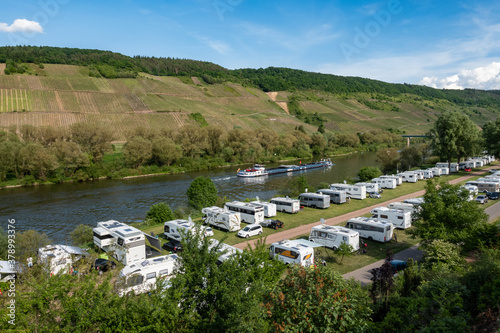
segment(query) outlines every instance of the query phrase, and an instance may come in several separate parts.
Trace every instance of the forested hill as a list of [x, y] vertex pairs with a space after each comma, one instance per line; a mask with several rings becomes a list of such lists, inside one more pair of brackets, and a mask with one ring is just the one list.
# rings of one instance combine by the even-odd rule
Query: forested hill
[[265, 92], [279, 91], [314, 90], [338, 94], [345, 93], [376, 93], [394, 97], [403, 94], [412, 94], [427, 99], [438, 99], [447, 100], [455, 104], [466, 106], [486, 107], [491, 106], [500, 107], [500, 91], [483, 91], [470, 89], [462, 90], [441, 90], [423, 86], [406, 84], [395, 84], [369, 79], [357, 77], [347, 77], [317, 73], [285, 68], [271, 67], [264, 69], [244, 69], [230, 70], [209, 62], [185, 59], [139, 56], [131, 57], [108, 51], [88, 49], [28, 46], [0, 47], [0, 63], [7, 63], [7, 74], [23, 72], [23, 68], [17, 63], [54, 64], [63, 64], [85, 66], [91, 66], [90, 75], [111, 78], [137, 77], [138, 71], [159, 76], [194, 76], [202, 78], [207, 84], [234, 82], [257, 87]]

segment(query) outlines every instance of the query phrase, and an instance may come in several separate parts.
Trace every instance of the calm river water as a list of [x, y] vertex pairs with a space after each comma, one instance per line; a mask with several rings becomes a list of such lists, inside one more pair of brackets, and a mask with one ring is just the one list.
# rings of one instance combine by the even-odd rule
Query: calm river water
[[[112, 219], [127, 223], [142, 221], [151, 205], [161, 202], [167, 202], [172, 209], [187, 205], [186, 191], [193, 179], [199, 176], [208, 176], [214, 181], [220, 196], [227, 196], [228, 200], [241, 200], [258, 196], [262, 200], [269, 200], [279, 191], [288, 177], [295, 177], [300, 173], [295, 173], [291, 176], [283, 174], [262, 178], [242, 179], [235, 176], [238, 166], [207, 171], [193, 172], [177, 175], [166, 175], [136, 178], [123, 180], [103, 180], [77, 184], [71, 183], [25, 188], [0, 189], [0, 226], [5, 230], [9, 219], [16, 219], [16, 231], [31, 229], [46, 233], [55, 242], [69, 243], [69, 233], [79, 224], [95, 226], [97, 222]], [[372, 151], [332, 158], [334, 166], [330, 168], [309, 170], [301, 173], [307, 178], [309, 184], [316, 185], [321, 182], [333, 183], [340, 182], [349, 177], [355, 177], [360, 167], [376, 165], [376, 155]], [[297, 162], [286, 163], [293, 164]]]

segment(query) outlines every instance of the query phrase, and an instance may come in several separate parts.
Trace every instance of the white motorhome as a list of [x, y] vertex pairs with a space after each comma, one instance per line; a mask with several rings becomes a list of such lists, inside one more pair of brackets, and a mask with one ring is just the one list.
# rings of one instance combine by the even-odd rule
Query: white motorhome
[[63, 245], [49, 245], [38, 249], [38, 258], [40, 263], [46, 264], [51, 276], [60, 273], [64, 274], [68, 274], [72, 273], [72, 267], [75, 262], [81, 259], [88, 254], [86, 251], [78, 247]]
[[425, 179], [424, 174], [425, 173], [421, 170], [411, 170], [411, 172], [415, 173], [417, 175], [417, 179], [420, 180], [421, 180]]
[[403, 184], [402, 183], [403, 181], [401, 176], [395, 175], [383, 175], [378, 178], [380, 178], [395, 179], [398, 186]]
[[203, 223], [211, 225], [219, 229], [227, 231], [232, 232], [240, 230], [241, 226], [241, 218], [240, 213], [230, 211], [216, 206], [206, 207], [201, 210], [204, 215], [202, 219]]
[[380, 188], [393, 189], [394, 189], [397, 187], [397, 183], [396, 179], [382, 178], [375, 178], [371, 180], [380, 186]]
[[205, 234], [204, 232], [205, 228], [201, 226], [197, 226], [189, 217], [189, 220], [175, 219], [177, 220], [168, 221], [164, 223], [164, 236], [169, 239], [176, 240], [180, 240], [189, 233], [194, 236], [198, 229], [204, 238]]
[[260, 201], [257, 197], [257, 201], [253, 201], [249, 203], [252, 205], [257, 206], [262, 206], [264, 209], [264, 216], [267, 217], [273, 217], [277, 215], [277, 209], [276, 204], [268, 202], [264, 202]]
[[297, 241], [293, 240], [286, 240], [286, 239], [278, 242], [272, 243], [269, 249], [270, 251], [270, 257], [281, 261], [287, 264], [298, 264], [303, 266], [308, 267], [314, 264], [314, 248], [310, 246], [305, 245]]
[[470, 162], [474, 163], [474, 168], [478, 168], [484, 166], [483, 160], [478, 158], [476, 159], [470, 159], [466, 162]]
[[114, 257], [125, 265], [127, 265], [135, 261], [146, 259], [146, 245], [144, 233], [138, 229], [114, 220], [103, 222], [98, 222], [97, 227], [93, 228], [93, 236], [94, 244], [104, 251], [107, 252], [112, 252]]
[[430, 168], [427, 170], [431, 170], [433, 174], [434, 177], [438, 177], [442, 175], [442, 171], [441, 168], [432, 167], [434, 168]]
[[167, 280], [174, 276], [175, 271], [179, 263], [177, 254], [168, 255], [152, 258], [142, 261], [137, 261], [126, 266], [121, 270], [119, 280], [117, 284], [120, 296], [122, 296], [132, 291], [137, 294], [148, 292], [155, 289], [157, 282], [161, 279]]
[[465, 190], [469, 192], [469, 194], [467, 200], [468, 201], [473, 201], [475, 197], [476, 197], [478, 193], [478, 189], [477, 186], [471, 185], [466, 185], [462, 186]]
[[276, 207], [277, 211], [289, 213], [293, 214], [299, 212], [300, 210], [300, 200], [296, 199], [292, 199], [287, 197], [286, 198], [280, 197], [275, 197], [270, 200], [270, 202], [276, 204]]
[[335, 183], [330, 185], [330, 189], [334, 190], [345, 191], [347, 196], [353, 199], [363, 200], [366, 199], [366, 188], [365, 186], [361, 186], [348, 184]]
[[378, 193], [380, 188], [378, 183], [376, 183], [370, 182], [372, 183], [366, 182], [359, 182], [354, 184], [358, 186], [363, 186], [366, 188], [366, 192], [368, 193], [372, 192], [376, 192]]
[[468, 185], [473, 185], [477, 187], [479, 192], [500, 192], [500, 184], [496, 182], [486, 181], [479, 181], [475, 180], [477, 181], [469, 181], [465, 184]]
[[436, 167], [439, 168], [449, 168], [449, 172], [458, 172], [459, 168], [458, 167], [458, 163], [450, 163], [450, 164], [446, 162], [438, 162], [437, 164], [436, 162]]
[[328, 195], [330, 197], [330, 201], [331, 203], [340, 204], [345, 203], [347, 195], [345, 191], [334, 190], [328, 189], [321, 189], [317, 191], [317, 193], [322, 194]]
[[485, 176], [487, 177], [482, 177], [477, 179], [476, 181], [491, 182], [496, 183], [500, 183], [500, 177], [495, 177], [491, 178], [491, 176]]
[[464, 162], [460, 162], [459, 165], [459, 169], [462, 170], [468, 168], [475, 168], [475, 162], [473, 161], [466, 161]]
[[349, 219], [346, 225], [347, 228], [352, 229], [359, 232], [360, 237], [380, 242], [388, 242], [393, 238], [394, 225], [391, 223], [378, 221], [370, 218], [364, 217], [358, 217]]
[[420, 197], [416, 198], [405, 199], [404, 202], [404, 203], [408, 203], [413, 205], [415, 206], [419, 206], [424, 203], [424, 198]]
[[312, 227], [309, 237], [309, 241], [317, 243], [334, 250], [340, 247], [341, 243], [345, 243], [352, 246], [353, 252], [359, 250], [359, 233], [353, 230], [344, 227], [338, 226], [333, 226], [323, 224]]
[[419, 180], [420, 176], [416, 173], [408, 171], [407, 172], [403, 172], [398, 174], [398, 176], [401, 176], [403, 182], [415, 183]]
[[300, 201], [301, 205], [313, 208], [318, 208], [325, 209], [329, 207], [330, 205], [330, 199], [329, 195], [322, 194], [316, 193], [310, 193], [306, 192], [301, 194], [300, 194], [298, 198]]
[[402, 209], [396, 209], [385, 207], [379, 207], [372, 209], [370, 213], [374, 215], [371, 217], [379, 221], [392, 223], [395, 228], [404, 229], [411, 227], [411, 211], [406, 211]]
[[229, 202], [225, 203], [225, 208], [235, 212], [239, 212], [241, 216], [241, 221], [247, 223], [251, 224], [256, 223], [260, 223], [264, 221], [264, 207], [260, 206], [255, 206], [248, 203], [241, 202], [237, 201], [232, 201], [234, 202]]
[[209, 248], [211, 249], [216, 246], [220, 244], [218, 251], [221, 255], [218, 258], [217, 264], [219, 265], [221, 264], [228, 259], [239, 254], [243, 252], [242, 250], [233, 246], [223, 243], [219, 243], [219, 241], [215, 239], [211, 239], [210, 242]]
[[414, 206], [413, 204], [400, 202], [391, 202], [393, 203], [389, 203], [387, 207], [393, 209], [397, 209], [409, 212], [413, 218], [413, 213], [418, 211], [418, 207]]
[[411, 170], [414, 172], [419, 172], [423, 175], [423, 179], [429, 179], [434, 177], [432, 170], [428, 169], [424, 170]]

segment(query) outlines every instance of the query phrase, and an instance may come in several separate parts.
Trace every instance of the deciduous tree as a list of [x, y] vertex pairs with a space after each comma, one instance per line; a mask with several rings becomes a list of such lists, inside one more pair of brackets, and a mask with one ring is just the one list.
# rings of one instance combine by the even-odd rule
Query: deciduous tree
[[364, 182], [366, 181], [370, 182], [373, 178], [378, 178], [381, 174], [381, 170], [377, 167], [372, 167], [366, 166], [368, 167], [362, 167], [358, 172], [358, 176], [360, 180], [360, 181]]
[[136, 168], [140, 166], [145, 163], [152, 158], [153, 154], [153, 147], [152, 143], [148, 140], [141, 137], [134, 137], [128, 141], [125, 145], [123, 149], [123, 155], [126, 163]]
[[362, 331], [367, 327], [371, 311], [367, 304], [368, 296], [357, 282], [346, 280], [339, 274], [320, 266], [314, 269], [307, 269], [300, 266], [290, 268], [286, 277], [278, 282], [277, 287], [265, 298], [264, 305], [275, 332], [341, 332]]
[[200, 210], [205, 207], [213, 206], [217, 201], [217, 190], [214, 183], [210, 178], [201, 176], [196, 178], [191, 182], [190, 186], [187, 191], [188, 203], [193, 208]]
[[486, 229], [488, 217], [486, 213], [473, 201], [468, 201], [469, 192], [458, 185], [451, 185], [448, 183], [438, 183], [432, 180], [428, 180], [425, 189], [424, 202], [416, 214], [417, 220], [413, 223], [413, 227], [408, 232], [414, 236], [420, 237], [424, 243], [439, 239], [453, 243], [458, 243], [463, 242], [467, 245], [477, 247], [477, 235]]

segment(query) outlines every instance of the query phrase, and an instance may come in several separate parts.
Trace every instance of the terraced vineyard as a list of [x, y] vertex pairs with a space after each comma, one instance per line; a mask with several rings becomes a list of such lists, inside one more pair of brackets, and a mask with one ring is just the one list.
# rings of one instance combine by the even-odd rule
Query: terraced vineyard
[[[120, 139], [124, 139], [128, 130], [138, 126], [175, 129], [186, 124], [196, 124], [188, 115], [192, 113], [201, 113], [208, 123], [231, 129], [237, 127], [252, 129], [267, 127], [279, 132], [289, 131], [302, 124], [308, 132], [316, 132], [317, 126], [308, 125], [288, 114], [277, 103], [285, 105], [292, 93], [286, 92], [277, 92], [269, 95], [258, 89], [230, 83], [210, 85], [204, 84], [202, 80], [182, 80], [176, 77], [159, 77], [142, 73], [136, 78], [116, 79], [93, 78], [88, 76], [89, 70], [85, 67], [48, 64], [41, 66], [30, 64], [30, 74], [3, 75], [5, 64], [0, 64], [0, 127], [26, 124], [56, 126], [68, 126], [76, 122], [99, 122], [114, 129]], [[497, 117], [497, 110], [475, 108], [473, 113], [469, 109], [461, 108], [449, 102], [435, 99], [431, 101], [418, 100], [415, 96], [403, 96], [387, 101], [380, 101], [365, 93], [353, 93], [348, 97], [316, 92], [302, 93], [299, 104], [306, 113], [316, 113], [326, 120], [326, 129], [335, 132], [355, 133], [378, 128], [385, 129], [390, 128], [404, 130], [417, 134], [426, 132], [443, 110], [459, 110], [467, 113], [479, 124]], [[366, 105], [374, 105], [374, 110]]]

